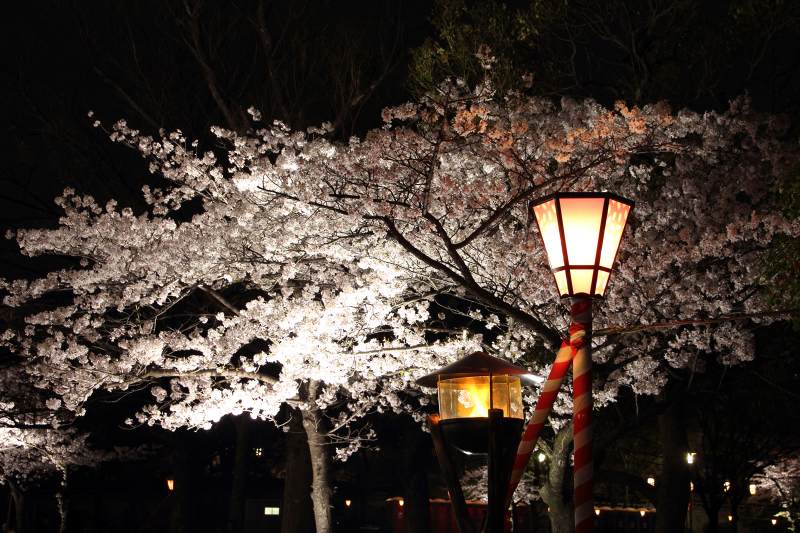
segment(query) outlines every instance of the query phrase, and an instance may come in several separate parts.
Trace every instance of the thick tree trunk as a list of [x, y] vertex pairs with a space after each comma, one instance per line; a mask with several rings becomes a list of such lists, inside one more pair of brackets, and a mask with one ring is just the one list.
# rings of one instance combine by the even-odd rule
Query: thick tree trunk
[[302, 412], [303, 424], [307, 437], [312, 470], [312, 489], [311, 493], [316, 529], [316, 533], [332, 533], [331, 493], [330, 482], [330, 467], [324, 425], [324, 419], [320, 410], [313, 406], [322, 386], [320, 382], [311, 380], [308, 386], [308, 402], [312, 407]]
[[574, 529], [574, 516], [572, 502], [572, 487], [571, 483], [572, 475], [571, 463], [572, 439], [572, 424], [570, 423], [561, 428], [556, 435], [553, 446], [549, 468], [541, 493], [544, 501], [548, 506], [548, 512], [552, 533], [572, 533]]
[[249, 444], [248, 425], [248, 418], [246, 414], [233, 417], [236, 435], [236, 443], [229, 508], [227, 529], [229, 533], [240, 533], [243, 529], [244, 500], [248, 471]]
[[663, 413], [658, 417], [658, 421], [662, 459], [662, 467], [657, 488], [656, 519], [656, 533], [672, 533], [684, 531], [689, 498], [689, 468], [687, 462], [688, 443], [685, 417], [683, 416], [682, 401], [678, 400], [671, 403]]
[[293, 410], [291, 419], [289, 423], [289, 431], [286, 435], [286, 445], [285, 460], [286, 460], [282, 510], [281, 515], [281, 533], [308, 533], [313, 530], [312, 514], [313, 510], [309, 491], [312, 481], [308, 441], [306, 437], [302, 422], [302, 415], [299, 410]]
[[427, 470], [431, 448], [429, 436], [421, 430], [418, 424], [405, 417], [399, 422], [402, 432], [401, 443], [403, 456], [401, 481], [402, 480], [405, 516], [408, 533], [431, 533], [431, 522]]
[[14, 529], [15, 533], [27, 533], [26, 509], [25, 508], [25, 496], [22, 490], [13, 482], [9, 481], [8, 483], [10, 490], [14, 508]]

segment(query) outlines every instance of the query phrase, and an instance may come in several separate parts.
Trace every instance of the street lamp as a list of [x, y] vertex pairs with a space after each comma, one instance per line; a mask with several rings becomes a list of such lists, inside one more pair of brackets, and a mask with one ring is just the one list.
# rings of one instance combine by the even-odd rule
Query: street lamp
[[575, 350], [572, 362], [573, 374], [574, 506], [576, 533], [591, 532], [593, 527], [592, 503], [593, 477], [591, 421], [592, 402], [591, 366], [592, 298], [602, 297], [608, 287], [615, 259], [633, 202], [614, 194], [603, 192], [561, 192], [542, 198], [532, 206], [559, 295], [571, 298], [571, 311], [570, 340], [575, 339]]
[[467, 454], [484, 454], [488, 456], [488, 511], [485, 532], [490, 533], [504, 532], [505, 498], [515, 455], [521, 436], [524, 419], [522, 399], [522, 386], [536, 380], [527, 370], [482, 352], [476, 352], [417, 380], [419, 385], [438, 389], [440, 414], [429, 417], [435, 451], [447, 484], [458, 528], [461, 533], [470, 533], [472, 529], [459, 479], [450, 457], [449, 447]]

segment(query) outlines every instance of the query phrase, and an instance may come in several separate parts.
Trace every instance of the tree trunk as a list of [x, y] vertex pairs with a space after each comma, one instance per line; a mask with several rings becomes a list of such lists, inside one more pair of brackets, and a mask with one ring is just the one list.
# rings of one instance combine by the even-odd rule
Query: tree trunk
[[68, 522], [69, 516], [69, 502], [67, 493], [68, 489], [68, 467], [64, 469], [61, 489], [56, 493], [57, 506], [60, 518], [59, 529], [59, 533], [67, 533], [69, 526]]
[[170, 533], [189, 533], [193, 530], [191, 520], [192, 513], [190, 492], [192, 484], [191, 471], [189, 460], [189, 449], [185, 444], [183, 435], [177, 433], [173, 435], [174, 448], [173, 446], [174, 489], [169, 497], [172, 502], [172, 509], [170, 529]]
[[10, 490], [14, 508], [14, 529], [15, 533], [27, 533], [26, 509], [25, 508], [25, 496], [22, 490], [14, 483], [10, 481], [8, 483]]
[[684, 531], [689, 498], [689, 468], [687, 463], [688, 443], [685, 418], [683, 412], [681, 400], [676, 400], [669, 405], [664, 412], [659, 415], [658, 421], [662, 459], [662, 468], [658, 482], [657, 490], [656, 517], [656, 533], [672, 533]]
[[719, 512], [720, 507], [711, 507], [713, 506], [706, 507], [704, 506], [709, 521], [708, 525], [706, 529], [706, 533], [717, 533], [719, 530], [719, 526], [718, 522]]
[[549, 468], [541, 493], [543, 501], [547, 504], [552, 533], [572, 533], [574, 529], [574, 516], [572, 502], [572, 470], [571, 466], [572, 436], [572, 424], [568, 423], [559, 430], [554, 441]]
[[305, 434], [300, 411], [295, 409], [291, 414], [291, 419], [289, 423], [289, 431], [286, 435], [285, 472], [281, 518], [281, 533], [308, 533], [313, 529], [312, 522], [313, 510], [309, 491], [312, 481], [308, 441]]
[[431, 447], [430, 438], [425, 434], [418, 425], [406, 417], [397, 421], [401, 426], [402, 435], [401, 442], [403, 456], [401, 477], [403, 490], [404, 508], [408, 533], [431, 533], [430, 503], [429, 498], [427, 470]]
[[249, 441], [248, 428], [248, 416], [244, 414], [233, 417], [236, 435], [236, 442], [234, 463], [232, 477], [231, 496], [230, 496], [227, 533], [240, 533], [243, 529], [244, 498], [248, 472]]
[[308, 410], [304, 410], [302, 414], [304, 428], [307, 436], [312, 470], [312, 488], [311, 493], [316, 529], [316, 533], [332, 533], [331, 493], [330, 482], [330, 470], [329, 459], [324, 428], [324, 421], [321, 411], [313, 405], [322, 386], [320, 382], [312, 380], [308, 385], [308, 402], [310, 406]]

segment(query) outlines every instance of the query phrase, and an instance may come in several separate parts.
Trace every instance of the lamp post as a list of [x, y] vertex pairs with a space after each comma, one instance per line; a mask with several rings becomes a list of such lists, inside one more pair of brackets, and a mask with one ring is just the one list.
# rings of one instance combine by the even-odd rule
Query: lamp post
[[534, 204], [533, 209], [558, 291], [562, 298], [571, 298], [570, 342], [575, 349], [572, 362], [573, 368], [574, 513], [576, 533], [588, 533], [593, 529], [593, 503], [592, 499], [593, 477], [591, 419], [592, 404], [591, 363], [592, 298], [602, 298], [607, 287], [621, 239], [633, 202], [611, 193], [584, 193], [562, 192], [545, 197]]
[[417, 383], [426, 387], [436, 387], [438, 391], [440, 413], [429, 417], [435, 452], [447, 484], [459, 533], [472, 533], [473, 529], [468, 517], [465, 499], [450, 454], [456, 451], [468, 454], [488, 455], [488, 512], [484, 532], [489, 533], [502, 533], [504, 529], [506, 492], [523, 425], [522, 386], [534, 380], [527, 370], [482, 352], [476, 352], [419, 379]]

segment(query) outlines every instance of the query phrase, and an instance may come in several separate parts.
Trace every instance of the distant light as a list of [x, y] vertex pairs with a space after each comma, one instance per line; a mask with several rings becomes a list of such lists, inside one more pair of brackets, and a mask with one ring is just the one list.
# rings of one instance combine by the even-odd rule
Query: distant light
[[723, 484], [724, 491], [727, 492], [730, 490], [731, 486], [731, 485], [730, 481], [726, 480]]
[[732, 522], [733, 518], [732, 515], [729, 514], [727, 517], [729, 522]]
[[655, 478], [651, 477], [648, 477], [646, 481], [648, 485], [653, 486], [655, 486]]
[[757, 491], [757, 486], [754, 484], [750, 484], [749, 487], [749, 491], [750, 495], [755, 495]]
[[694, 486], [693, 482], [690, 482], [690, 491], [694, 492]]
[[256, 457], [261, 457], [263, 453], [263, 449], [260, 447], [256, 447], [258, 448], [254, 448], [254, 453]]
[[268, 507], [264, 507], [264, 515], [267, 516], [276, 516], [280, 515], [280, 508], [278, 507], [272, 507], [266, 506]]
[[174, 490], [174, 479], [167, 479], [166, 481], [167, 487], [170, 492]]
[[403, 507], [405, 502], [403, 498], [401, 498], [400, 500], [399, 498], [398, 505], [401, 507]]
[[771, 523], [773, 526], [777, 524], [777, 520], [776, 518], [772, 518], [771, 521]]
[[350, 499], [346, 499], [344, 502], [346, 507], [351, 507], [352, 501]]
[[541, 463], [545, 461], [546, 460], [546, 456], [545, 454], [540, 452], [538, 455], [538, 461]]
[[599, 516], [601, 512], [602, 511], [598, 508], [595, 508], [594, 511], [597, 516]]
[[688, 452], [686, 458], [687, 464], [694, 464], [695, 461], [695, 457], [696, 453], [694, 452]]

